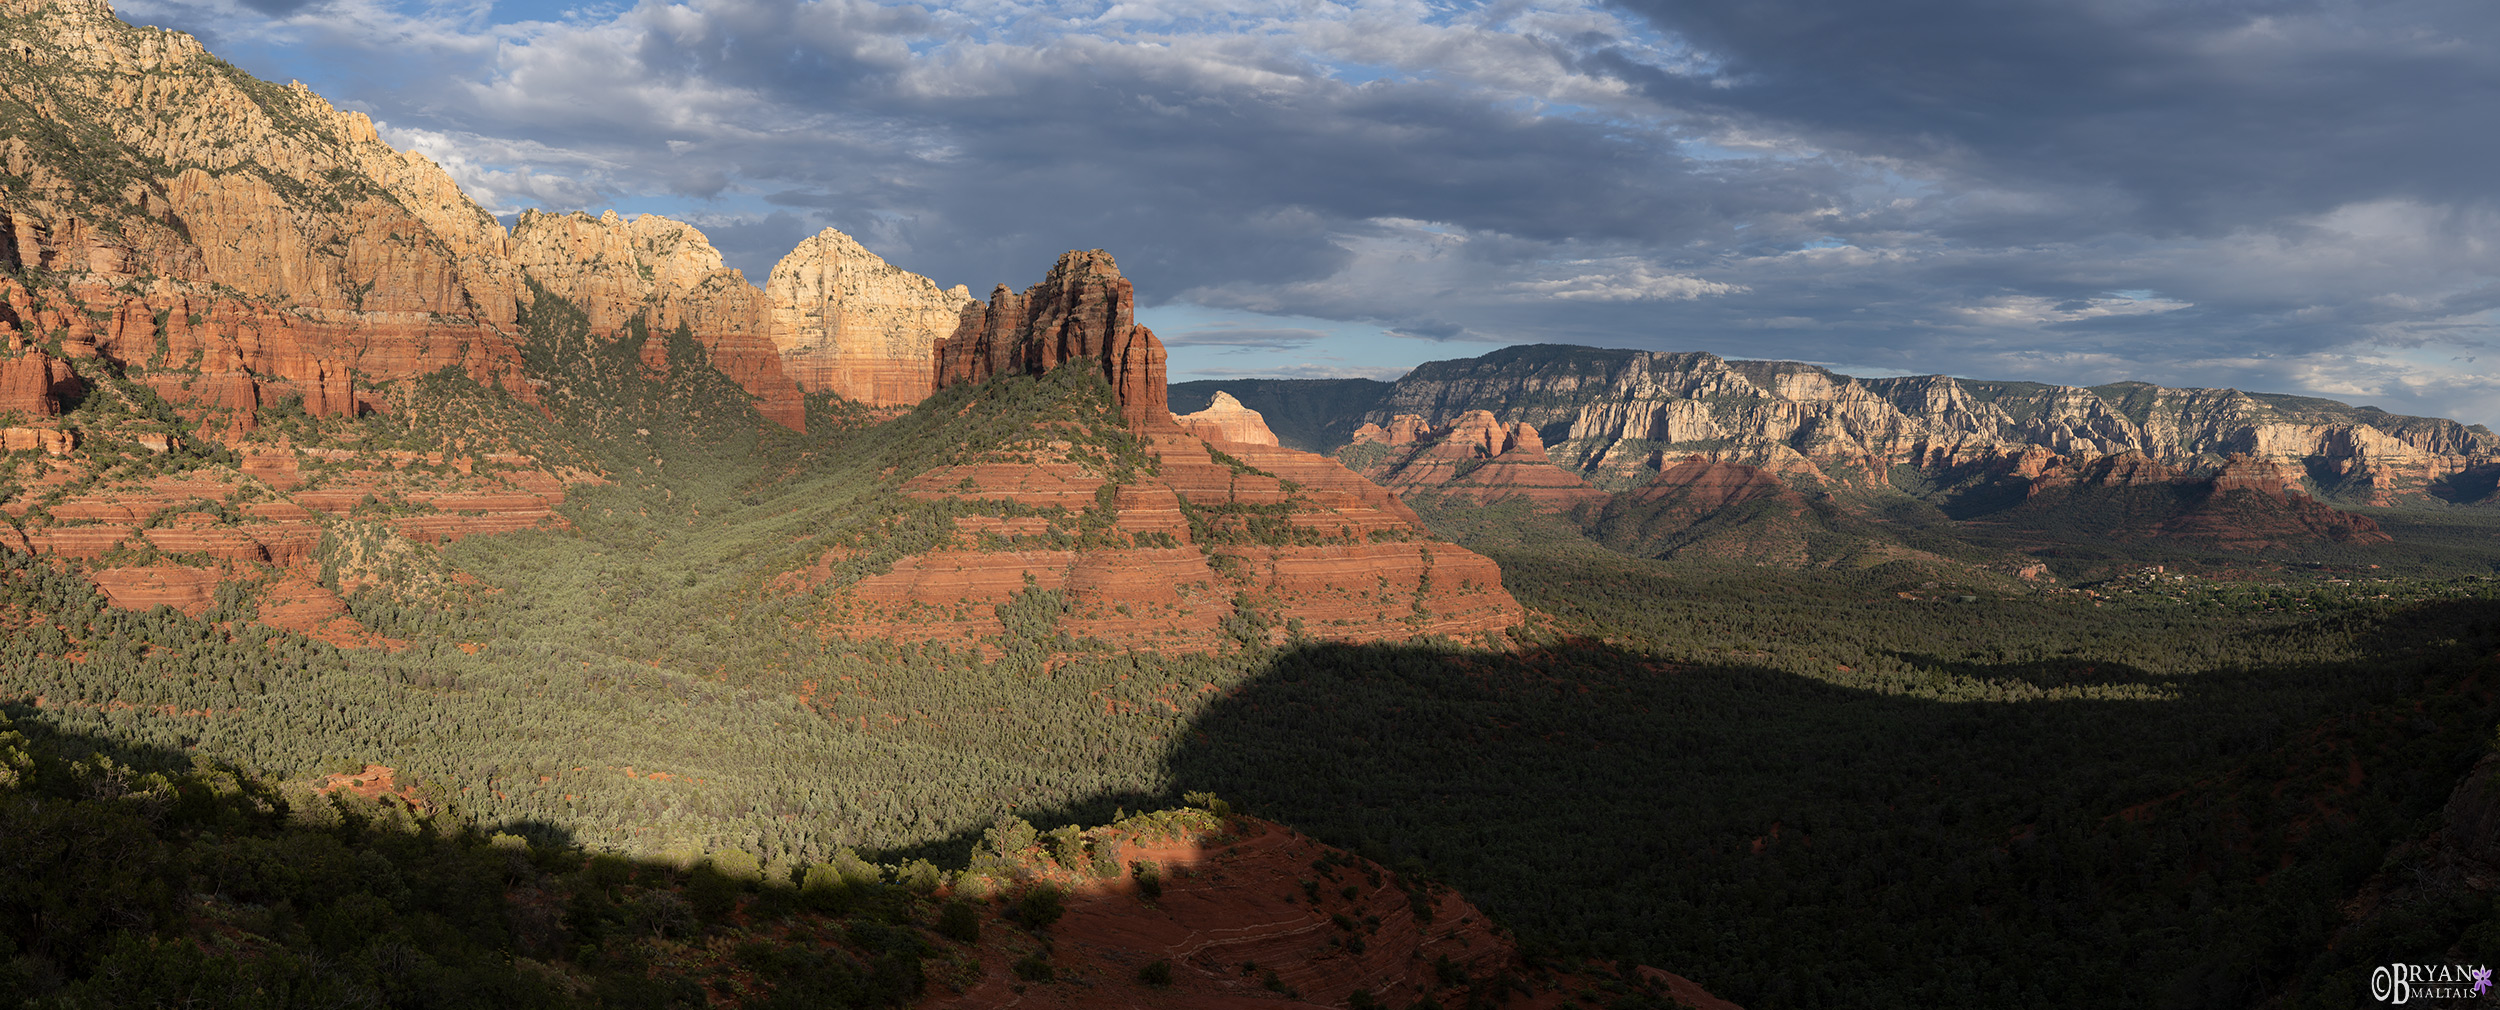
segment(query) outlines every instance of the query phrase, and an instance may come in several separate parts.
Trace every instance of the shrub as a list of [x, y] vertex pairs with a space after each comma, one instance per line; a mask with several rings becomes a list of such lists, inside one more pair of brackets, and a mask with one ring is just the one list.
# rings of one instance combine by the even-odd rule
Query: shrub
[[1104, 837], [1096, 840], [1093, 847], [1092, 864], [1094, 874], [1099, 877], [1116, 877], [1121, 870], [1123, 843], [1116, 837]]
[[1051, 831], [1045, 837], [1046, 844], [1054, 860], [1063, 867], [1071, 871], [1082, 872], [1087, 866], [1084, 837], [1081, 829], [1073, 825], [1066, 825]]
[[981, 927], [977, 911], [969, 902], [955, 901], [944, 906], [940, 913], [935, 930], [943, 936], [961, 943], [970, 944], [980, 942]]
[[684, 892], [685, 899], [698, 915], [706, 919], [719, 919], [735, 909], [742, 886], [738, 881], [720, 872], [707, 862], [696, 867], [690, 872]]
[[1059, 919], [1065, 912], [1064, 895], [1056, 886], [1041, 884], [1028, 889], [1017, 903], [1016, 914], [1019, 921], [1034, 929], [1044, 929]]
[[1143, 983], [1157, 987], [1168, 987], [1173, 981], [1172, 965], [1168, 959], [1158, 959], [1143, 966], [1138, 972], [1137, 977]]
[[984, 833], [984, 842], [990, 852], [1001, 858], [1013, 861], [1036, 842], [1037, 834], [1031, 824], [1011, 814], [1001, 814]]

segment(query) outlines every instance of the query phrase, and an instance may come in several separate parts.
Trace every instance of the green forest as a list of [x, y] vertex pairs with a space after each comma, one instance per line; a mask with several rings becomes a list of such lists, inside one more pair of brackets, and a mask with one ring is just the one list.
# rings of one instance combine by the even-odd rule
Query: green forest
[[[807, 624], [823, 598], [773, 582], [840, 549], [833, 587], [927, 544], [960, 511], [1014, 506], [899, 495], [910, 476], [1049, 436], [1080, 446], [1112, 480], [1153, 467], [1088, 368], [947, 389], [894, 420], [818, 397], [804, 435], [762, 424], [685, 331], [590, 334], [580, 312], [541, 292], [524, 319], [544, 412], [449, 373], [423, 383], [421, 409], [349, 419], [271, 416], [299, 439], [405, 446], [484, 438], [608, 475], [567, 489], [567, 527], [416, 545], [372, 523], [336, 523], [320, 549], [327, 579], [362, 574], [350, 613], [406, 650], [345, 650], [252, 623], [239, 590], [202, 617], [109, 609], [91, 584], [43, 559], [0, 553], [0, 698], [14, 734], [0, 845], [12, 887], [0, 954], [32, 1006], [346, 1005], [348, 987], [386, 1005], [701, 1006], [724, 990], [658, 981], [690, 966], [667, 946], [761, 912], [826, 936], [818, 962], [785, 966], [758, 945], [759, 1005], [878, 1005], [906, 997], [944, 952], [892, 930], [944, 914], [927, 890], [977, 857], [1000, 818], [1093, 828], [1202, 790], [1465, 894], [1540, 951], [1626, 959], [1680, 973], [1753, 1010], [1817, 1007], [2181, 1006], [2351, 1006], [2368, 966], [2500, 937], [2491, 905], [2450, 902], [2338, 942], [2339, 905], [2431, 829], [2463, 773], [2494, 746], [2500, 585], [2486, 577], [2114, 581], [2054, 591], [1898, 566], [1814, 573], [1662, 562], [1426, 515], [1494, 559], [1533, 618], [1509, 643], [1261, 644], [1180, 657], [1117, 651], [1056, 632], [1054, 599], [1031, 593], [995, 650], [821, 639]], [[432, 815], [313, 798], [295, 784], [372, 762], [396, 768]], [[569, 964], [597, 986], [574, 992], [517, 961]], [[203, 916], [236, 946], [176, 943]], [[1100, 525], [1069, 512], [1050, 535], [1080, 538]]]

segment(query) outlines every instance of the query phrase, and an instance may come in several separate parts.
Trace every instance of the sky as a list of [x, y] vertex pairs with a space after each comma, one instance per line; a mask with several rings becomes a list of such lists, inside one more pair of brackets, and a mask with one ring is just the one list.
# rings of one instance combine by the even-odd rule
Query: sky
[[1940, 374], [2084, 384], [2124, 380], [2315, 394], [2394, 411], [2500, 422], [2500, 5], [2484, 0], [1045, 0], [709, 0], [596, 4], [344, 0], [116, 0], [124, 19], [190, 31], [233, 64], [373, 116], [387, 141], [428, 154], [486, 208], [661, 213], [697, 224], [756, 283], [801, 237], [836, 226], [899, 266], [976, 291], [1035, 283], [1061, 250], [1111, 250], [1172, 354], [1172, 378], [1394, 376], [1413, 365], [1518, 343], [1559, 342], [1810, 361], [1859, 375]]

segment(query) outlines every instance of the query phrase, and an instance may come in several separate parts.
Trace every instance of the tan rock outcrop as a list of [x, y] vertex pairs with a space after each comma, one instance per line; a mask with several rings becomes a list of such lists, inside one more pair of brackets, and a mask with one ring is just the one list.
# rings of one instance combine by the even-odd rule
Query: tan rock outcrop
[[804, 241], [774, 267], [763, 290], [772, 315], [771, 339], [787, 372], [807, 391], [829, 392], [872, 406], [909, 406], [926, 397], [935, 379], [933, 347], [956, 331], [966, 307], [976, 304], [964, 286], [942, 289], [927, 278], [892, 266], [840, 231], [829, 228]]
[[643, 361], [656, 369], [666, 367], [665, 337], [681, 325], [706, 350], [711, 364], [756, 398], [755, 409], [767, 419], [795, 430], [805, 430], [804, 394], [784, 370], [772, 336], [775, 318], [765, 294], [746, 282], [741, 272], [725, 267], [721, 256], [699, 230], [680, 222], [646, 213], [627, 222], [611, 211], [595, 219], [585, 214], [545, 214], [531, 210], [515, 221], [511, 243], [513, 263], [548, 291], [584, 309], [593, 335], [619, 334], [630, 320], [642, 319], [652, 336], [644, 348]]
[[0, 64], [0, 92], [42, 98], [14, 107], [17, 114], [76, 125], [77, 145], [53, 145], [37, 130], [0, 140], [0, 166], [19, 184], [0, 197], [0, 261], [44, 271], [45, 290], [29, 290], [21, 277], [0, 282], [0, 326], [36, 339], [57, 339], [71, 357], [100, 353], [134, 372], [176, 371], [190, 379], [167, 387], [176, 404], [227, 414], [227, 430], [249, 429], [254, 404], [297, 393], [316, 415], [362, 410], [353, 381], [407, 378], [450, 366], [528, 397], [507, 331], [513, 319], [513, 270], [503, 258], [504, 231], [427, 160], [382, 144], [365, 116], [337, 111], [305, 89], [265, 86], [208, 55], [188, 35], [122, 24], [101, 3], [13, 0], [22, 50]]
[[1280, 444], [1259, 412], [1247, 408], [1227, 392], [1217, 391], [1207, 409], [1187, 415], [1174, 415], [1172, 420], [1186, 430], [1208, 440], [1274, 446]]
[[73, 432], [59, 429], [21, 426], [0, 427], [0, 452], [38, 451], [51, 456], [65, 455], [75, 447], [76, 439]]

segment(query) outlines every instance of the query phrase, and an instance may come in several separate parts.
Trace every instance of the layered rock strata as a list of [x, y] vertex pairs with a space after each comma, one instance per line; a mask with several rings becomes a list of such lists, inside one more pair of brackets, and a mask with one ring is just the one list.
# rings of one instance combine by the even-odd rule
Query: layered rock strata
[[213, 467], [142, 479], [69, 484], [84, 471], [74, 460], [22, 463], [15, 477], [27, 486], [1, 504], [0, 548], [52, 555], [88, 572], [113, 605], [134, 610], [169, 605], [196, 616], [209, 606], [219, 585], [234, 581], [257, 587], [262, 621], [348, 647], [394, 644], [367, 636], [318, 578], [324, 534], [342, 524], [370, 524], [403, 541], [439, 542], [528, 528], [563, 528], [552, 507], [563, 500], [563, 476], [530, 467], [532, 461], [505, 453], [490, 459], [406, 451], [375, 453], [264, 448], [239, 467]]
[[1093, 250], [1064, 253], [1042, 282], [1016, 295], [1000, 284], [987, 305], [965, 306], [955, 333], [936, 347], [936, 388], [975, 382], [1000, 374], [1040, 374], [1079, 359], [1092, 359], [1110, 383], [1125, 420], [1135, 429], [1171, 427], [1163, 345], [1147, 328], [1135, 323], [1134, 291], [1108, 252]]
[[2381, 505], [2420, 496], [2455, 497], [2500, 466], [2500, 439], [2487, 429], [2440, 419], [2407, 417], [2306, 397], [2122, 383], [2086, 388], [1928, 376], [1861, 380], [1802, 363], [1729, 360], [1706, 354], [1539, 346], [1511, 348], [1475, 359], [1428, 363], [1403, 378], [1364, 420], [1389, 429], [1402, 414], [1439, 428], [1477, 409], [1537, 429], [1557, 461], [1603, 487], [1621, 489], [1646, 484], [1667, 462], [1691, 454], [1741, 462], [1814, 486], [1881, 487], [1896, 464], [1935, 469], [2008, 462], [2028, 454], [2083, 459], [2133, 452], [2171, 467], [2209, 473], [2232, 454], [2274, 464], [2323, 492]]
[[1386, 428], [1370, 423], [1354, 431], [1352, 444], [1338, 456], [1366, 477], [1401, 493], [1434, 492], [1484, 503], [1522, 498], [1545, 512], [1564, 512], [1605, 498], [1607, 494], [1589, 485], [1578, 473], [1554, 465], [1535, 428], [1521, 421], [1503, 425], [1491, 412], [1481, 410], [1464, 413], [1449, 425], [1433, 427], [1418, 415], [1397, 415]]
[[[927, 395], [935, 380], [933, 345], [955, 331], [971, 296], [891, 266], [832, 229], [808, 240], [779, 262], [763, 290], [746, 282], [695, 228], [663, 218], [524, 214], [509, 233], [422, 154], [391, 149], [364, 115], [338, 111], [305, 88], [265, 84], [208, 55], [190, 35], [123, 24], [97, 0], [0, 0], [0, 171], [14, 181], [0, 196], [0, 338], [73, 358], [103, 355], [222, 437], [254, 430], [258, 408], [296, 398], [316, 418], [381, 409], [374, 387], [452, 367], [528, 400], [514, 324], [532, 284], [582, 306], [602, 338], [637, 318], [662, 334], [683, 324], [771, 422], [802, 428], [805, 389], [881, 406], [909, 406]], [[0, 374], [0, 398], [35, 417], [44, 402], [24, 374]]]
[[844, 233], [830, 228], [803, 242], [773, 268], [763, 293], [771, 315], [771, 338], [787, 374], [808, 391], [828, 392], [872, 406], [910, 406], [922, 400], [937, 383], [934, 347], [957, 330], [967, 309], [978, 304], [963, 285], [942, 289], [932, 280], [890, 265]]
[[2206, 474], [2181, 474], [2139, 453], [2124, 453], [2078, 462], [2056, 461], [2028, 486], [2026, 503], [2001, 515], [2001, 521], [2081, 528], [2115, 540], [2179, 540], [2235, 552], [2266, 551], [2321, 541], [2361, 545], [2393, 542], [2373, 519], [2328, 507], [2302, 492], [2300, 479], [2276, 462], [2234, 455]]
[[0, 197], [0, 266], [16, 275], [0, 282], [0, 332], [73, 358], [102, 355], [148, 378], [176, 403], [230, 414], [228, 425], [249, 426], [251, 406], [295, 395], [317, 416], [363, 410], [354, 378], [388, 382], [451, 367], [527, 396], [510, 337], [518, 275], [504, 256], [504, 231], [426, 158], [384, 145], [365, 116], [338, 111], [306, 90], [260, 83], [210, 56], [187, 34], [127, 26], [93, 0], [6, 0], [0, 96], [0, 168], [14, 183]]
[[[1111, 388], [1114, 414], [1099, 419], [1153, 461], [1150, 466], [1125, 465], [1080, 444], [1080, 432], [1039, 432], [1023, 446], [912, 476], [901, 487], [911, 497], [948, 504], [953, 536], [935, 547], [845, 581], [849, 549], [838, 548], [777, 584], [827, 593], [819, 625], [829, 636], [979, 642], [994, 653], [1016, 633], [1006, 615], [1050, 593], [1054, 633], [1129, 647], [1188, 652], [1309, 637], [1367, 642], [1427, 635], [1473, 638], [1506, 630], [1523, 616], [1488, 558], [1434, 541], [1414, 513], [1394, 496], [1327, 458], [1255, 440], [1210, 439], [1189, 431], [1168, 411], [1160, 341], [1134, 321], [1134, 290], [1099, 250], [1064, 254], [1043, 282], [1015, 295], [1001, 286], [987, 306], [967, 310], [957, 334], [936, 348], [940, 387], [1072, 366], [1099, 369]], [[1215, 433], [1258, 435], [1235, 415]]]
[[1244, 406], [1228, 392], [1217, 391], [1207, 409], [1186, 415], [1174, 414], [1173, 421], [1186, 431], [1212, 442], [1226, 442], [1273, 446], [1280, 444], [1278, 438], [1267, 426], [1259, 413]]
[[[1342, 641], [1402, 640], [1426, 634], [1470, 640], [1508, 628], [1523, 617], [1490, 559], [1432, 540], [1411, 511], [1386, 492], [1324, 457], [1272, 447], [1208, 442], [1176, 430], [1148, 435], [1157, 473], [1113, 484], [1094, 462], [1062, 446], [1042, 448], [1023, 460], [948, 466], [916, 476], [903, 485], [906, 495], [956, 504], [952, 539], [844, 586], [827, 586], [845, 555], [838, 551], [779, 583], [787, 591], [820, 585], [832, 590], [818, 627], [833, 637], [990, 644], [1010, 633], [1004, 616], [1022, 593], [1058, 594], [1057, 632], [1123, 647], [1182, 652], [1225, 648], [1248, 634], [1260, 643], [1279, 644], [1299, 636]], [[1089, 536], [1085, 528], [1089, 509], [1106, 522]]]

